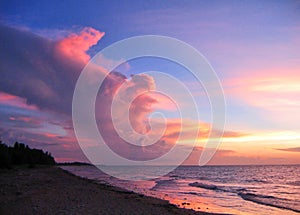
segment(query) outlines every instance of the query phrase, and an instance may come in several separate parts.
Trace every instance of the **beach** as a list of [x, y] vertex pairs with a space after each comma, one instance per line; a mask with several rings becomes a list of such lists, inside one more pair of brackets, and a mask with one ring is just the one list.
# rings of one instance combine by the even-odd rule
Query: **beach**
[[212, 214], [175, 207], [167, 201], [151, 197], [149, 197], [119, 188], [76, 176], [66, 171], [54, 166], [55, 167], [38, 167], [34, 168], [18, 167], [11, 170], [0, 170], [0, 214], [92, 214]]

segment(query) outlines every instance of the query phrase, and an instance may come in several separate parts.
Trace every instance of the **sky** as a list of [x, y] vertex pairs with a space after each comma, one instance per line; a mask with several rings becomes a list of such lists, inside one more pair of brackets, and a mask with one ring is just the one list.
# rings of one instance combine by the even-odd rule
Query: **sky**
[[[76, 82], [85, 65], [102, 49], [120, 40], [134, 36], [149, 35], [161, 35], [176, 38], [192, 46], [202, 53], [214, 69], [219, 78], [223, 88], [226, 101], [226, 123], [222, 140], [215, 155], [209, 164], [214, 165], [281, 164], [300, 164], [300, 155], [300, 6], [300, 1], [229, 1], [101, 1], [26, 1], [0, 1], [0, 12], [0, 138], [4, 143], [12, 144], [17, 141], [51, 152], [57, 162], [78, 161], [88, 161], [80, 147], [74, 133], [72, 118], [72, 100]], [[158, 58], [143, 58], [132, 60], [121, 65], [109, 74], [100, 88], [96, 103], [96, 115], [99, 131], [107, 141], [110, 148], [118, 154], [129, 159], [138, 160], [153, 159], [167, 152], [176, 144], [180, 144], [183, 151], [191, 148], [192, 134], [198, 131], [195, 148], [184, 164], [196, 164], [209, 136], [213, 139], [221, 130], [212, 130], [211, 109], [205, 90], [185, 68], [173, 62]], [[149, 118], [157, 110], [164, 114], [167, 121], [163, 135], [155, 144], [145, 147], [132, 146], [117, 135], [110, 118], [111, 102], [120, 88], [126, 93], [126, 99], [133, 101], [130, 111], [130, 123], [135, 131], [142, 134], [149, 132]], [[150, 71], [160, 71], [175, 77], [188, 87], [196, 102], [200, 120], [187, 117], [181, 120], [174, 102], [164, 96], [151, 92], [160, 89], [159, 80], [150, 75], [141, 74]], [[179, 93], [179, 103], [188, 111], [190, 107], [184, 104], [184, 97]], [[116, 112], [122, 117], [125, 113], [121, 106]], [[110, 63], [110, 59], [103, 58], [103, 62]], [[160, 133], [153, 128], [152, 133]], [[185, 127], [180, 127], [183, 120]], [[149, 92], [141, 96], [141, 92]]]

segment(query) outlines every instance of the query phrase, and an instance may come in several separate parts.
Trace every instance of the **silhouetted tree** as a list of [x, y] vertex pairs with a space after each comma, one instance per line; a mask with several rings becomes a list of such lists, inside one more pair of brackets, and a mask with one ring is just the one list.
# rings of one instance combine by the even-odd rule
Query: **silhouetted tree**
[[9, 147], [2, 143], [2, 141], [0, 141], [0, 168], [9, 168], [11, 166], [12, 162], [11, 154], [10, 151]]
[[51, 155], [51, 153], [47, 152], [46, 153], [39, 149], [31, 149], [29, 146], [22, 143], [15, 142], [14, 146], [12, 147], [8, 146], [0, 140], [0, 168], [9, 168], [13, 165], [18, 165], [27, 164], [31, 167], [33, 167], [38, 164], [39, 165], [52, 165], [56, 164], [54, 159]]

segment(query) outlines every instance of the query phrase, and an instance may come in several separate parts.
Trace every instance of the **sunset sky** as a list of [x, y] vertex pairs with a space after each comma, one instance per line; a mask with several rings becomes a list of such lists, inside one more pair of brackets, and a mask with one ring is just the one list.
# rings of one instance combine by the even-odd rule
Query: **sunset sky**
[[[104, 48], [120, 40], [139, 35], [162, 35], [176, 38], [193, 46], [206, 57], [219, 77], [223, 88], [226, 101], [226, 123], [223, 138], [216, 154], [209, 164], [295, 164], [300, 162], [300, 1], [172, 1], [168, 2], [154, 1], [91, 1], [87, 2], [59, 1], [1, 1], [0, 6], [0, 140], [9, 144], [19, 141], [51, 152], [58, 162], [71, 161], [87, 161], [77, 142], [73, 129], [71, 112], [74, 87], [81, 71], [93, 56]], [[183, 149], [190, 147], [190, 134], [200, 127], [196, 148], [184, 164], [196, 164], [210, 130], [211, 122], [210, 104], [202, 87], [185, 68], [162, 59], [152, 58], [141, 58], [120, 65], [100, 89], [96, 104], [96, 116], [99, 121], [98, 126], [112, 142], [110, 147], [119, 154], [140, 160], [152, 158], [168, 151], [175, 143], [180, 130], [180, 120], [174, 103], [164, 97], [154, 94], [141, 97], [135, 101], [131, 120], [132, 126], [141, 133], [148, 129], [144, 119], [156, 109], [164, 113], [168, 122], [166, 130], [161, 140], [147, 152], [131, 148], [123, 149], [121, 141], [111, 129], [111, 125], [106, 124], [109, 102], [118, 87], [125, 83], [125, 88], [135, 93], [141, 90], [159, 90], [159, 85], [155, 77], [139, 74], [148, 71], [160, 71], [176, 77], [190, 89], [198, 106], [200, 121], [189, 118], [183, 119], [190, 126], [183, 128], [181, 133], [184, 140], [176, 143], [182, 145]], [[177, 103], [185, 104], [183, 99]], [[108, 64], [110, 59], [104, 59]], [[221, 131], [210, 131], [216, 133]]]

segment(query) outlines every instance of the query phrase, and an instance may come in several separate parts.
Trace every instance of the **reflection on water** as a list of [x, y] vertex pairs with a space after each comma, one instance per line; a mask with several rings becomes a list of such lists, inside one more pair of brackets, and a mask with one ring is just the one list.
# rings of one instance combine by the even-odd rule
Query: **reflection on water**
[[[214, 212], [238, 214], [252, 214], [267, 215], [284, 214], [300, 214], [300, 165], [288, 165], [286, 166], [208, 166], [204, 167], [194, 166], [183, 166], [179, 167], [164, 177], [147, 181], [128, 181], [120, 180], [105, 174], [93, 166], [64, 166], [63, 168], [75, 174], [85, 177], [131, 190], [144, 194], [168, 200], [172, 203], [181, 207], [210, 212]], [[137, 178], [143, 177], [147, 179], [157, 171], [161, 171], [161, 167], [106, 167], [118, 174], [131, 174], [131, 177], [135, 177], [131, 172], [138, 172]], [[131, 171], [131, 168], [140, 168], [140, 171]]]

